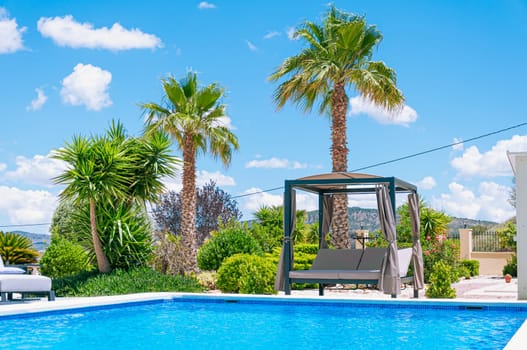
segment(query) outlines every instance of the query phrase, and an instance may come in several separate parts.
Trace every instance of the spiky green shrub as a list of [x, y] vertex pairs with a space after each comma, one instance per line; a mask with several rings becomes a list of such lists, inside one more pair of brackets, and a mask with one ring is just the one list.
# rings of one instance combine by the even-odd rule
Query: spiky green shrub
[[274, 283], [276, 272], [276, 266], [268, 260], [263, 257], [249, 254], [236, 254], [226, 259], [217, 272], [217, 287], [223, 292], [232, 293], [255, 294], [274, 294]]
[[218, 270], [225, 259], [237, 253], [244, 253], [258, 255], [264, 254], [263, 253], [262, 249], [254, 238], [250, 236], [241, 224], [230, 224], [229, 226], [212, 235], [212, 237], [204, 243], [198, 251], [197, 258], [198, 267], [203, 270]]
[[34, 248], [31, 240], [24, 236], [16, 233], [0, 231], [0, 254], [5, 264], [18, 264], [35, 263], [39, 255], [38, 251]]
[[[126, 204], [114, 205], [104, 203], [99, 205], [99, 209], [96, 217], [99, 234], [103, 249], [113, 269], [128, 269], [136, 267], [145, 266], [151, 258], [153, 250], [152, 227], [149, 219], [144, 210], [137, 206], [130, 206]], [[75, 227], [78, 232], [82, 232], [82, 242], [90, 254], [91, 259], [95, 262], [94, 255], [93, 246], [90, 234], [89, 207], [85, 206], [74, 213], [75, 219]]]
[[52, 280], [53, 288], [58, 296], [98, 296], [115, 295], [150, 292], [201, 292], [205, 289], [200, 286], [196, 279], [183, 276], [164, 275], [147, 267], [141, 267], [128, 270], [117, 269], [108, 274], [100, 274], [97, 272], [83, 272], [77, 275]]
[[434, 265], [432, 271], [430, 275], [430, 283], [425, 293], [428, 298], [456, 298], [456, 291], [451, 286], [452, 281], [451, 267], [443, 262], [438, 260]]
[[52, 237], [50, 245], [46, 250], [40, 261], [41, 269], [41, 273], [52, 278], [61, 277], [78, 274], [83, 271], [90, 271], [93, 267], [89, 261], [89, 256], [82, 246], [67, 239], [54, 234]]

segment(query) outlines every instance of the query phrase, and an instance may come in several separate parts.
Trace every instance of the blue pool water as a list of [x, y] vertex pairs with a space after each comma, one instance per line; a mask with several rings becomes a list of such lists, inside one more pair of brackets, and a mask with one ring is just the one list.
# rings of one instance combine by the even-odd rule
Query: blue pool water
[[339, 348], [362, 349], [482, 349], [502, 349], [527, 317], [527, 308], [488, 308], [444, 307], [384, 304], [261, 301], [261, 300], [229, 302], [221, 299], [183, 299], [144, 303], [125, 306], [74, 310], [21, 317], [0, 317], [0, 349], [189, 349], [270, 349], [274, 348], [303, 349]]

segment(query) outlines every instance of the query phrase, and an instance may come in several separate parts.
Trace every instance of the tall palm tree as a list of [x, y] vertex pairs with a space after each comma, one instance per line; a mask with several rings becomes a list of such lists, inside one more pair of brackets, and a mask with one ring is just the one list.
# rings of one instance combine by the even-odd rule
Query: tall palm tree
[[[382, 35], [374, 26], [368, 25], [363, 17], [343, 12], [332, 6], [321, 26], [307, 20], [295, 33], [297, 37], [306, 41], [307, 45], [298, 55], [287, 58], [272, 74], [268, 79], [275, 81], [285, 77], [274, 92], [274, 100], [280, 110], [288, 100], [294, 103], [308, 113], [316, 102], [320, 103], [319, 112], [331, 116], [331, 155], [333, 172], [347, 172], [348, 154], [346, 128], [346, 121], [348, 101], [346, 89], [352, 87], [359, 93], [376, 104], [390, 110], [400, 108], [404, 103], [404, 96], [396, 86], [396, 72], [382, 62], [371, 60], [374, 48], [382, 41]], [[335, 197], [331, 240], [333, 245], [339, 248], [350, 247], [347, 199], [347, 195], [339, 195]]]
[[186, 260], [183, 264], [188, 272], [197, 271], [196, 256], [196, 158], [199, 152], [211, 154], [215, 158], [219, 158], [226, 167], [230, 164], [233, 150], [238, 150], [238, 139], [227, 127], [222, 124], [222, 118], [226, 117], [225, 106], [220, 101], [224, 95], [224, 91], [221, 87], [214, 83], [201, 88], [198, 86], [197, 75], [193, 72], [189, 72], [185, 78], [179, 81], [171, 77], [161, 80], [165, 94], [163, 104], [147, 103], [142, 105], [146, 113], [146, 124], [147, 130], [162, 130], [175, 139], [177, 147], [183, 152], [183, 171], [181, 240]]

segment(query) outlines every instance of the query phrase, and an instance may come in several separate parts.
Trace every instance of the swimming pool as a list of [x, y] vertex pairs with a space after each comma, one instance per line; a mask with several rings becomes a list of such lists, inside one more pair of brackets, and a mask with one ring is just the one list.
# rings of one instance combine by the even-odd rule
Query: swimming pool
[[221, 297], [201, 297], [186, 295], [167, 300], [157, 300], [99, 307], [0, 317], [0, 349], [244, 349], [266, 349], [280, 347], [291, 349], [348, 348], [359, 349], [406, 349], [410, 346], [416, 349], [502, 349], [527, 317], [527, 305], [502, 304], [498, 305], [446, 303], [385, 302], [349, 300], [343, 301], [312, 299]]

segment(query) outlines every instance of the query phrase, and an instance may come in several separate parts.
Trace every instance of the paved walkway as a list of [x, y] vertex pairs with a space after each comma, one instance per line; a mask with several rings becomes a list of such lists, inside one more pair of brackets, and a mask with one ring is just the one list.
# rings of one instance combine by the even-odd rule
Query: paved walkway
[[[456, 299], [483, 300], [492, 300], [517, 301], [517, 282], [515, 278], [509, 283], [505, 282], [503, 277], [499, 276], [479, 276], [470, 279], [466, 279], [452, 285], [456, 292]], [[338, 285], [336, 287], [326, 288], [323, 295], [330, 297], [343, 298], [372, 299], [389, 299], [392, 297], [373, 289], [358, 289], [353, 286], [345, 287]], [[292, 296], [305, 297], [318, 297], [318, 289], [314, 290], [292, 290]], [[413, 288], [409, 286], [403, 289], [398, 297], [400, 299], [409, 299], [413, 298]], [[420, 291], [419, 298], [421, 299], [426, 298], [424, 291]]]

